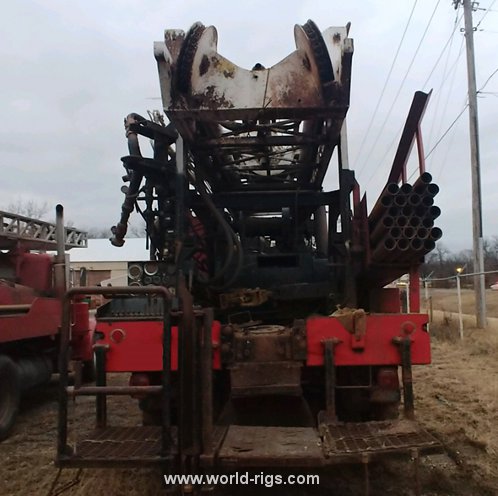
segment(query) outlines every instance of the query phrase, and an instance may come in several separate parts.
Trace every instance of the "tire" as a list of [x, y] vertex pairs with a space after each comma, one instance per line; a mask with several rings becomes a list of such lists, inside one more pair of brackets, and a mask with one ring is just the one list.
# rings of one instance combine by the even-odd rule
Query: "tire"
[[20, 399], [20, 375], [17, 365], [8, 356], [0, 355], [0, 442], [8, 437], [16, 419], [19, 407]]

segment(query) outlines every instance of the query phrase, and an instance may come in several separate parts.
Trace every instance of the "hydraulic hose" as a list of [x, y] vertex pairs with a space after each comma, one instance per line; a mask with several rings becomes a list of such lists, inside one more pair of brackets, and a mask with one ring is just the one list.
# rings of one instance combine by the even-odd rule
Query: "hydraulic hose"
[[[198, 180], [196, 183], [196, 187], [201, 197], [216, 220], [222, 227], [228, 246], [228, 254], [223, 266], [212, 278], [206, 281], [203, 281], [203, 283], [210, 286], [214, 289], [222, 289], [232, 283], [238, 275], [242, 267], [243, 257], [242, 247], [239, 239], [230, 226], [216, 207], [208, 194], [202, 181]], [[216, 283], [223, 277], [229, 268], [233, 259], [234, 251], [236, 249], [238, 257], [236, 269], [228, 281], [221, 286], [212, 286]]]
[[[130, 177], [130, 183], [127, 191], [125, 195], [125, 199], [122, 205], [120, 220], [116, 226], [112, 226], [111, 231], [113, 235], [110, 239], [111, 243], [115, 246], [121, 247], [125, 243], [124, 239], [126, 235], [129, 218], [134, 208], [135, 204], [140, 188], [143, 177], [143, 175], [133, 170], [127, 170]], [[142, 157], [137, 133], [130, 129], [131, 124], [145, 121], [145, 118], [135, 113], [130, 113], [125, 119], [125, 127], [128, 144], [129, 154], [136, 157]]]

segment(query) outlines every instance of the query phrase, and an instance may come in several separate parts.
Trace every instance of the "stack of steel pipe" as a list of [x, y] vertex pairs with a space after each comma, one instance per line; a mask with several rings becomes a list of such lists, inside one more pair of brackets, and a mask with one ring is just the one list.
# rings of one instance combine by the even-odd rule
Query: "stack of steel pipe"
[[405, 182], [402, 186], [392, 183], [387, 185], [379, 197], [368, 218], [370, 234], [371, 260], [375, 263], [404, 263], [408, 264], [417, 262], [426, 254], [435, 248], [435, 243], [442, 235], [442, 230], [434, 225], [434, 221], [441, 213], [440, 208], [434, 205], [434, 198], [439, 191], [439, 187], [432, 182], [432, 176], [428, 173], [422, 173], [413, 186]]

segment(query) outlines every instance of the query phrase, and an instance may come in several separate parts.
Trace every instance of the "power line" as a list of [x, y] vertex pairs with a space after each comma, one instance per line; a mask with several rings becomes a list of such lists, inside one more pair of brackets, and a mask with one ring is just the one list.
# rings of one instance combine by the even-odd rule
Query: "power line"
[[[356, 164], [365, 144], [374, 120], [378, 110], [383, 97], [396, 62], [402, 45], [404, 40], [414, 12], [415, 8], [417, 4], [418, 0], [415, 0], [407, 22], [404, 29], [401, 39], [399, 43], [393, 60], [387, 76], [382, 89], [381, 93], [371, 117], [370, 121], [367, 127], [367, 130], [363, 137], [353, 165], [353, 169]], [[363, 168], [357, 173], [359, 174]]]
[[480, 28], [479, 27], [480, 25], [488, 14], [490, 12], [492, 12], [492, 10], [491, 10], [494, 5], [496, 1], [497, 0], [493, 0], [489, 8], [487, 8], [485, 12], [481, 18], [478, 22], [474, 29]]
[[[448, 134], [451, 129], [452, 131], [450, 139], [447, 143], [446, 150], [442, 161], [438, 161], [437, 164], [441, 167], [437, 175], [437, 181], [440, 178], [446, 165], [450, 149], [456, 134], [457, 127], [455, 127], [455, 123], [452, 123], [445, 132], [445, 136], [441, 136], [439, 142], [434, 145], [434, 149], [438, 147], [438, 146]], [[464, 109], [468, 106], [467, 101], [468, 97], [466, 95], [463, 102]], [[441, 121], [438, 133], [440, 133], [442, 126], [443, 121]], [[451, 93], [450, 91], [447, 96], [447, 101]], [[460, 123], [459, 115], [456, 120]], [[435, 159], [431, 158], [431, 163]], [[431, 152], [435, 150], [431, 150]], [[434, 172], [435, 174], [435, 167]]]
[[[405, 82], [409, 74], [414, 62], [428, 31], [433, 19], [441, 0], [438, 0], [433, 10], [429, 20], [426, 26], [421, 38], [403, 78], [399, 86], [398, 90], [390, 108], [385, 118], [370, 150], [368, 154], [367, 153], [367, 158], [369, 157], [377, 144], [380, 137], [391, 114], [398, 99]], [[368, 161], [366, 160], [363, 166], [360, 170], [360, 173]]]
[[431, 149], [425, 156], [424, 159], [427, 159], [433, 152], [445, 137], [461, 116], [467, 108], [469, 106], [468, 102], [463, 108], [461, 111], [446, 130], [436, 143]]
[[[456, 30], [457, 27], [463, 16], [463, 12], [458, 19], [458, 11], [455, 19], [454, 26], [450, 36], [443, 48], [441, 52], [432, 69], [425, 81], [423, 85], [424, 89], [427, 84], [439, 63], [449, 44], [450, 48], [448, 52], [448, 58], [449, 54]], [[447, 66], [447, 61], [446, 64]]]
[[[447, 164], [450, 150], [451, 150], [454, 139], [457, 134], [458, 126], [456, 125], [453, 129], [450, 137], [448, 141], [446, 149], [441, 163], [441, 167], [439, 172], [437, 175], [436, 182], [438, 182], [442, 175]], [[459, 125], [461, 121], [459, 119], [458, 123]]]
[[477, 92], [478, 93], [482, 92], [482, 91], [493, 77], [498, 73], [498, 67], [488, 78], [483, 85]]
[[447, 80], [446, 74], [451, 74], [451, 79], [443, 106], [444, 111], [442, 113], [439, 120], [439, 124], [437, 128], [436, 136], [440, 135], [447, 110], [449, 107], [449, 100], [452, 93], [456, 78], [458, 62], [463, 53], [464, 37], [462, 37], [461, 42], [457, 56], [454, 62], [447, 72], [445, 68], [441, 84], [437, 91], [438, 97], [435, 114], [431, 125], [428, 142], [432, 142], [434, 134], [437, 115], [440, 103], [441, 89]]

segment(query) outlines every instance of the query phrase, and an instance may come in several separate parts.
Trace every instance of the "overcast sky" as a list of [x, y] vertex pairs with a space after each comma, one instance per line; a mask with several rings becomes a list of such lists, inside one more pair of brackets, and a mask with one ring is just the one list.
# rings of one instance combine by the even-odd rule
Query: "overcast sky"
[[[79, 228], [109, 227], [118, 221], [123, 196], [120, 191], [123, 169], [119, 158], [127, 153], [122, 118], [131, 111], [145, 114], [148, 109], [161, 108], [153, 41], [162, 39], [164, 29], [178, 28], [186, 30], [196, 21], [217, 26], [219, 37], [218, 52], [247, 69], [257, 62], [270, 67], [294, 50], [293, 26], [312, 18], [322, 30], [352, 22], [350, 35], [354, 40], [351, 104], [348, 116], [350, 162], [372, 205], [385, 181], [414, 91], [434, 89], [423, 124], [425, 151], [429, 152], [466, 104], [465, 47], [463, 43], [461, 9], [456, 13], [450, 0], [418, 0], [408, 30], [382, 99], [381, 94], [415, 0], [342, 0], [230, 1], [164, 0], [50, 1], [16, 1], [2, 5], [0, 104], [4, 123], [0, 130], [2, 173], [0, 207], [21, 199], [64, 204], [67, 217]], [[468, 116], [466, 111], [427, 159], [428, 168], [442, 189], [436, 200], [443, 212], [438, 224], [444, 230], [443, 243], [453, 251], [471, 247], [471, 202]], [[484, 224], [484, 236], [498, 236], [498, 182], [498, 74], [487, 83], [479, 100]], [[475, 34], [478, 88], [482, 88], [491, 74], [498, 68], [498, 3], [483, 0], [473, 17], [475, 26], [482, 20]], [[422, 39], [421, 46], [409, 72], [409, 66]]]

